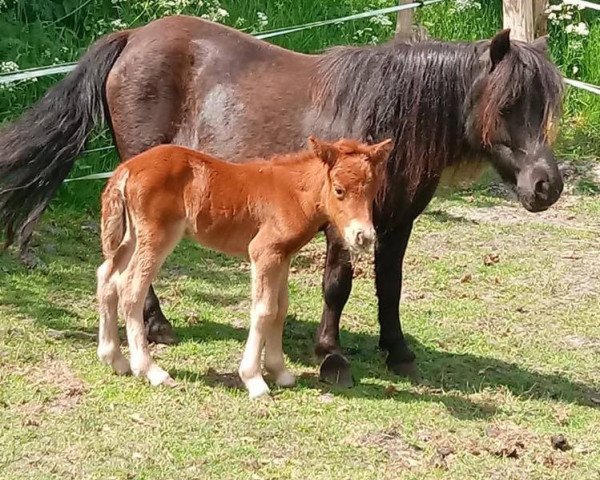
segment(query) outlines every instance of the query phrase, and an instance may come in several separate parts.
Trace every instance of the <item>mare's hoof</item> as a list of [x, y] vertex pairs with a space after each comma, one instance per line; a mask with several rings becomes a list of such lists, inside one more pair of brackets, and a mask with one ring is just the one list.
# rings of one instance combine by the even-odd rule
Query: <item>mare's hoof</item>
[[173, 345], [178, 343], [178, 339], [175, 334], [171, 325], [164, 317], [160, 319], [156, 317], [150, 317], [146, 324], [146, 333], [148, 342], [153, 343], [169, 345]]
[[319, 377], [321, 381], [342, 387], [348, 388], [354, 385], [352, 375], [350, 362], [343, 356], [341, 354], [333, 353], [326, 356], [320, 366], [320, 372]]
[[386, 362], [388, 369], [395, 374], [400, 376], [407, 377], [411, 382], [416, 383], [420, 383], [420, 377], [416, 361], [400, 361], [394, 362], [389, 359]]

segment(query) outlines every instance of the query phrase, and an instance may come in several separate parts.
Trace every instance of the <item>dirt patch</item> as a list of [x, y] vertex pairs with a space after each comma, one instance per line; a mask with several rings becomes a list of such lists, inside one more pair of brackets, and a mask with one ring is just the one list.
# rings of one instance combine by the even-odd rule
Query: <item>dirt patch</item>
[[243, 389], [244, 385], [237, 372], [219, 372], [211, 367], [207, 369], [204, 377], [207, 383], [212, 386], [223, 386], [229, 389]]
[[557, 227], [579, 229], [600, 234], [600, 221], [590, 225], [588, 220], [580, 214], [573, 212], [572, 208], [580, 202], [580, 197], [573, 195], [564, 195], [558, 202], [546, 211], [533, 214], [525, 210], [522, 206], [515, 202], [478, 208], [471, 205], [452, 205], [441, 208], [434, 211], [465, 222], [484, 223], [492, 223], [504, 225], [525, 224], [551, 225]]
[[399, 467], [406, 469], [413, 469], [422, 466], [424, 462], [424, 453], [421, 448], [408, 442], [401, 433], [399, 428], [395, 427], [391, 427], [387, 429], [373, 432], [361, 436], [355, 443], [361, 447], [370, 448], [374, 448], [385, 453], [393, 463]]
[[47, 414], [57, 415], [64, 414], [76, 407], [81, 402], [86, 391], [84, 382], [76, 376], [65, 362], [58, 360], [49, 360], [29, 368], [19, 373], [24, 377], [36, 388], [41, 390], [50, 388], [57, 391], [56, 394], [42, 402], [33, 401], [25, 403], [19, 406], [18, 411], [22, 418], [22, 423], [27, 426], [36, 426], [40, 424], [42, 415]]

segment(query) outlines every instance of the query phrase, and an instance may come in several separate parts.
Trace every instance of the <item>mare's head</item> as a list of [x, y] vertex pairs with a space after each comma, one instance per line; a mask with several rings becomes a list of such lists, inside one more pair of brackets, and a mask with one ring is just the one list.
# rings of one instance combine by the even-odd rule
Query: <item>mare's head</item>
[[548, 59], [546, 37], [530, 43], [510, 41], [510, 30], [503, 30], [491, 40], [479, 60], [482, 71], [476, 82], [470, 99], [467, 103], [467, 135], [472, 146], [477, 149], [483, 149], [504, 181], [514, 188], [522, 205], [528, 210], [533, 212], [545, 210], [558, 200], [563, 188], [563, 183], [552, 148], [554, 132], [559, 117], [563, 88], [562, 78], [558, 70]]
[[310, 137], [309, 144], [313, 153], [323, 161], [327, 167], [327, 178], [324, 188], [323, 206], [329, 220], [338, 230], [349, 248], [354, 251], [365, 251], [372, 245], [376, 236], [372, 221], [372, 206], [378, 189], [383, 179], [384, 167], [392, 147], [391, 139], [377, 144], [370, 145], [353, 140], [342, 139], [334, 143], [329, 143]]

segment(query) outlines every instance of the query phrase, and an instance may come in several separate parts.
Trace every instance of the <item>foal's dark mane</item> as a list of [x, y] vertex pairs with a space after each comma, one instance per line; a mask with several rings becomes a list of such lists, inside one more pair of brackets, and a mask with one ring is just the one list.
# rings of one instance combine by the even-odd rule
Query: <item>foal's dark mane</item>
[[[489, 58], [489, 41], [470, 43], [453, 43], [430, 41], [411, 44], [398, 40], [393, 40], [385, 44], [373, 47], [335, 47], [320, 58], [314, 98], [322, 112], [327, 109], [329, 118], [342, 123], [353, 136], [367, 140], [391, 137], [396, 142], [388, 166], [388, 180], [393, 179], [391, 187], [398, 188], [401, 181], [409, 191], [415, 192], [423, 182], [439, 176], [444, 168], [457, 162], [469, 152], [467, 141], [468, 129], [476, 128], [483, 139], [489, 138], [504, 110], [519, 102], [527, 104], [526, 111], [535, 104], [543, 108], [542, 125], [546, 125], [559, 108], [562, 95], [562, 80], [558, 71], [541, 51], [528, 44], [512, 41], [510, 51], [488, 76], [492, 64]], [[475, 106], [474, 99], [480, 98], [475, 124], [467, 126], [467, 117]], [[383, 196], [389, 198], [391, 192], [386, 191]]]

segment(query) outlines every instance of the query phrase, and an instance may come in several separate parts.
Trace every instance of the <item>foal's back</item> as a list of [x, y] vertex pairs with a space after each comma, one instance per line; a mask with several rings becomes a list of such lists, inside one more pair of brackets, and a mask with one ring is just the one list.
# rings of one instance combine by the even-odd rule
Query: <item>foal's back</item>
[[244, 164], [233, 164], [187, 148], [173, 145], [162, 145], [151, 149], [122, 164], [118, 170], [127, 170], [127, 179], [124, 192], [132, 211], [136, 212], [137, 219], [162, 230], [184, 231], [204, 245], [228, 254], [246, 256], [248, 245], [257, 232], [261, 224], [283, 209], [288, 210], [287, 215], [293, 218], [296, 202], [291, 201], [295, 191], [284, 178], [278, 178], [271, 163], [266, 161], [255, 161]]

